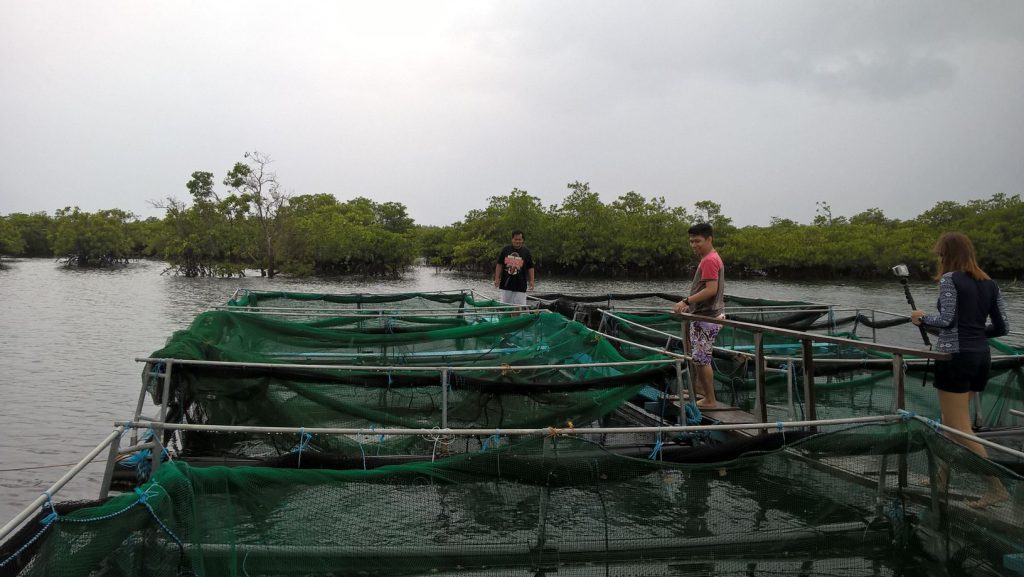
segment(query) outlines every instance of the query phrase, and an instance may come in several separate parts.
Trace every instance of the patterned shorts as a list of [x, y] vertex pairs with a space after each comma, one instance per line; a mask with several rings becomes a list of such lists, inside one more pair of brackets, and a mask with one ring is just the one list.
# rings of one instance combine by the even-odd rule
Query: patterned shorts
[[700, 321], [696, 321], [690, 324], [690, 336], [691, 354], [696, 365], [706, 366], [712, 364], [712, 350], [715, 339], [721, 328], [718, 324]]
[[502, 303], [513, 305], [527, 305], [527, 293], [525, 292], [513, 291], [502, 289], [500, 291], [500, 299]]

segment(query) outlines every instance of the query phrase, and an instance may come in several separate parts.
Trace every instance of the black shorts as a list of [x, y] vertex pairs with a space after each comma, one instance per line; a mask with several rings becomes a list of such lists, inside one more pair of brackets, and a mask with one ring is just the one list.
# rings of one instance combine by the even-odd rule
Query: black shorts
[[969, 352], [953, 353], [950, 361], [936, 361], [935, 370], [935, 388], [948, 392], [957, 393], [979, 392], [985, 389], [988, 379], [991, 361], [990, 351], [986, 350], [982, 352]]

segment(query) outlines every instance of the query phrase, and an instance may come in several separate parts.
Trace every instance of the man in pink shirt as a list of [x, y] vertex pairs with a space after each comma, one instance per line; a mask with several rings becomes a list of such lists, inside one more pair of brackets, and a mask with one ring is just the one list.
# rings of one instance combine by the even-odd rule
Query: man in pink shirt
[[[696, 271], [688, 296], [675, 305], [673, 309], [674, 313], [687, 313], [714, 318], [724, 318], [724, 264], [713, 245], [713, 227], [706, 222], [692, 226], [688, 231], [690, 247], [701, 259]], [[696, 392], [704, 398], [696, 402], [700, 408], [717, 406], [714, 387], [712, 360], [713, 344], [721, 326], [712, 322], [695, 321], [690, 324], [690, 343], [691, 353], [696, 369], [695, 373]]]

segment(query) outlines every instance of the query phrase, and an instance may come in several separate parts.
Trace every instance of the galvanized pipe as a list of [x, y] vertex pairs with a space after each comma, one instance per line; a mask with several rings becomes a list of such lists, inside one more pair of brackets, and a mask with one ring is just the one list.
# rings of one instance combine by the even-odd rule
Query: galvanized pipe
[[29, 504], [25, 509], [0, 529], [0, 542], [5, 538], [27, 519], [36, 514], [38, 509], [55, 495], [69, 482], [113, 442], [121, 437], [128, 426], [119, 424], [94, 448], [81, 460], [43, 493]]
[[[663, 433], [760, 429], [765, 428], [765, 423], [745, 423], [689, 426], [602, 427], [574, 428], [562, 427], [507, 429], [492, 429], [386, 428], [318, 428], [242, 426], [175, 423], [151, 423], [116, 421], [117, 426], [190, 431], [281, 434], [296, 434], [302, 432], [314, 434], [367, 435], [392, 435], [401, 436], [422, 435], [469, 436], [492, 435], [544, 435], [551, 436], [636, 433]], [[770, 424], [778, 428], [800, 428], [805, 427], [889, 422], [906, 418], [900, 415], [877, 415], [865, 417], [856, 417], [810, 421], [792, 421]]]
[[[135, 359], [136, 362], [149, 362], [170, 361], [179, 365], [202, 366], [220, 366], [246, 368], [277, 368], [327, 370], [349, 370], [365, 372], [392, 371], [427, 372], [439, 372], [443, 370], [456, 371], [508, 371], [509, 365], [481, 366], [393, 366], [371, 365], [339, 365], [280, 363], [262, 363], [173, 359], [140, 357]], [[662, 364], [669, 364], [676, 361], [672, 358], [659, 360], [561, 364], [555, 365], [514, 365], [515, 370], [532, 370], [536, 369], [610, 367]], [[683, 358], [683, 356], [649, 347], [642, 347], [676, 358]]]
[[899, 411], [900, 414], [906, 416], [908, 415], [934, 428], [978, 443], [990, 448], [1024, 459], [1024, 452], [1016, 450], [958, 430], [947, 426], [930, 419], [905, 411]]

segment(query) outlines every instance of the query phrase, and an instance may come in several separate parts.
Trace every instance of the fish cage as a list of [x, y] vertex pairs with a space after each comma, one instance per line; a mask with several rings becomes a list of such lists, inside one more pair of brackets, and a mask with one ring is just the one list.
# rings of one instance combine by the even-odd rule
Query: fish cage
[[[39, 576], [322, 575], [779, 575], [833, 576], [1020, 575], [1024, 550], [1024, 479], [949, 440], [951, 431], [918, 416], [905, 414], [815, 423], [816, 435], [793, 434], [809, 423], [782, 423], [728, 457], [698, 459], [668, 447], [645, 457], [618, 454], [587, 437], [614, 431], [534, 430], [489, 431], [494, 442], [476, 452], [374, 468], [358, 461], [328, 468], [313, 460], [290, 468], [252, 467], [200, 467], [177, 461], [164, 462], [145, 485], [108, 500], [79, 507], [39, 502], [43, 509], [0, 547], [0, 575]], [[995, 481], [1007, 489], [1007, 499], [978, 510], [971, 507], [983, 487]], [[708, 426], [652, 428], [664, 436], [701, 431]], [[114, 442], [127, 427], [150, 426], [146, 423], [122, 423], [107, 442]], [[349, 430], [317, 429], [315, 435], [350, 434]], [[482, 432], [448, 430], [449, 436]]]

